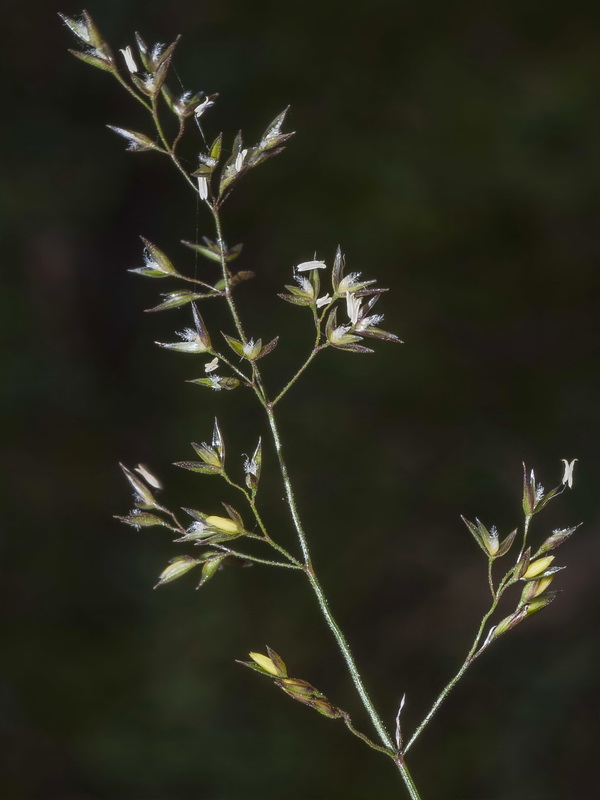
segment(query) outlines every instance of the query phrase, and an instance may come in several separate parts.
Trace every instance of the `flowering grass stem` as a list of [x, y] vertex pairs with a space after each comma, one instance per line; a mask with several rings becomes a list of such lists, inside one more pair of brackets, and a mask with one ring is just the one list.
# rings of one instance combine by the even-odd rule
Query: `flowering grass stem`
[[[285, 286], [289, 293], [279, 295], [284, 301], [311, 309], [316, 334], [311, 353], [271, 400], [257, 362], [277, 346], [279, 336], [266, 344], [247, 336], [234, 299], [233, 287], [254, 274], [246, 270], [232, 275], [228, 264], [240, 253], [241, 245], [227, 249], [223, 237], [220, 209], [241, 176], [283, 149], [283, 144], [294, 134], [281, 131], [287, 108], [270, 123], [257, 144], [244, 146], [240, 130], [218, 172], [224, 139], [220, 133], [209, 149], [198, 118], [215, 103], [216, 94], [185, 92], [177, 98], [164, 83], [179, 36], [171, 45], [148, 48], [137, 33], [136, 38], [143, 74], [130, 46], [120, 50], [130, 74], [130, 83], [121, 74], [108, 45], [85, 10], [79, 18], [60, 17], [84, 46], [84, 51], [71, 51], [77, 57], [112, 74], [123, 88], [150, 113], [155, 127], [154, 139], [141, 132], [108, 126], [128, 141], [128, 150], [160, 152], [168, 157], [201, 202], [209, 206], [217, 240], [189, 246], [221, 266], [222, 280], [215, 285], [179, 273], [165, 254], [145, 238], [145, 266], [131, 271], [155, 278], [177, 278], [207, 290], [166, 293], [165, 298], [152, 312], [191, 303], [195, 326], [179, 334], [184, 342], [156, 344], [182, 352], [207, 355], [213, 359], [204, 365], [206, 376], [189, 382], [218, 389], [250, 388], [265, 412], [301, 556], [296, 557], [271, 537], [256, 504], [262, 462], [260, 437], [252, 458], [244, 457], [245, 484], [234, 481], [225, 470], [225, 443], [217, 420], [211, 444], [193, 445], [201, 461], [177, 462], [177, 466], [199, 473], [218, 475], [243, 496], [254, 518], [249, 531], [238, 511], [224, 502], [228, 518], [184, 508], [194, 521], [190, 527], [184, 526], [172, 511], [158, 503], [155, 492], [163, 487], [141, 464], [133, 472], [121, 465], [134, 493], [135, 510], [118, 519], [136, 528], [162, 526], [180, 535], [175, 541], [214, 546], [217, 552], [206, 551], [200, 559], [185, 554], [172, 559], [159, 577], [158, 587], [201, 567], [201, 587], [217, 573], [228, 555], [251, 563], [297, 570], [305, 574], [325, 622], [333, 636], [358, 695], [381, 743], [377, 743], [355, 728], [350, 717], [308, 682], [289, 676], [284, 660], [269, 647], [266, 654], [251, 653], [252, 662], [240, 662], [270, 677], [285, 693], [329, 718], [342, 719], [350, 732], [371, 748], [393, 759], [411, 800], [421, 800], [404, 757], [474, 661], [499, 637], [551, 602], [559, 592], [547, 590], [560, 566], [551, 566], [555, 557], [546, 555], [567, 539], [579, 526], [554, 531], [533, 554], [527, 542], [531, 518], [573, 483], [573, 470], [577, 459], [565, 460], [562, 482], [548, 493], [523, 464], [523, 511], [525, 515], [520, 550], [515, 563], [494, 586], [494, 561], [508, 553], [516, 537], [517, 529], [501, 540], [495, 525], [489, 529], [476, 518], [475, 523], [462, 518], [487, 560], [487, 580], [493, 601], [482, 619], [469, 652], [455, 676], [447, 683], [404, 747], [400, 721], [404, 697], [396, 718], [395, 745], [368, 693], [344, 632], [334, 617], [314, 567], [283, 450], [275, 409], [324, 347], [360, 353], [374, 352], [362, 343], [365, 337], [400, 343], [399, 337], [378, 327], [384, 316], [369, 313], [384, 289], [373, 287], [374, 279], [362, 280], [356, 271], [344, 277], [345, 259], [339, 246], [331, 269], [332, 293], [321, 294], [319, 271], [328, 268], [317, 256], [294, 267], [295, 286]], [[194, 300], [224, 297], [239, 340], [225, 336], [241, 367], [215, 349]], [[195, 119], [206, 149], [198, 154], [199, 168], [187, 171], [177, 153], [188, 119]], [[514, 611], [484, 633], [506, 590], [520, 581], [525, 582]], [[250, 555], [228, 546], [242, 537], [271, 547], [283, 560]], [[178, 128], [171, 142], [159, 117], [164, 103], [178, 118]], [[215, 374], [220, 361], [235, 377]], [[338, 322], [337, 314], [345, 306], [346, 321]]]

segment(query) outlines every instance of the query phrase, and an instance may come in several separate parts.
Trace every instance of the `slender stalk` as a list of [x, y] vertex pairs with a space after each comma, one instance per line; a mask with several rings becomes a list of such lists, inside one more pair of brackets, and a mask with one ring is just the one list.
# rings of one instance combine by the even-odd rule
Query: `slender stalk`
[[517, 558], [517, 562], [520, 560], [525, 550], [526, 546], [529, 528], [532, 519], [532, 515], [525, 514], [525, 518], [522, 545], [519, 554]]
[[233, 556], [253, 562], [265, 565], [294, 569], [302, 569], [301, 565], [264, 559], [251, 555], [233, 550], [223, 545], [217, 544], [213, 544], [212, 546]]
[[223, 356], [220, 352], [214, 351], [210, 351], [216, 356], [241, 378], [242, 382], [248, 387], [252, 387], [252, 383], [251, 379], [230, 361], [227, 357]]
[[467, 670], [476, 659], [483, 652], [483, 648], [478, 651], [478, 647], [486, 625], [489, 619], [496, 609], [501, 595], [500, 590], [496, 595], [490, 608], [481, 621], [477, 634], [464, 662], [457, 673], [444, 688], [437, 698], [429, 711], [407, 744], [403, 749], [403, 754], [406, 754], [412, 745], [427, 726], [448, 695], [461, 679]]
[[282, 389], [272, 402], [273, 407], [278, 403], [304, 372], [318, 353], [327, 346], [327, 343], [320, 345], [321, 333], [321, 327], [323, 316], [319, 317], [313, 305], [313, 315], [316, 335], [313, 350], [305, 361], [295, 374]]
[[488, 582], [492, 597], [494, 600], [496, 597], [496, 592], [493, 581], [493, 559], [489, 557], [488, 562]]
[[[155, 126], [160, 138], [172, 161], [176, 167], [196, 194], [198, 194], [198, 188], [182, 165], [174, 150], [174, 146], [170, 144], [163, 130], [158, 113], [158, 100], [156, 96], [152, 96], [152, 100], [151, 109], [150, 109]], [[179, 141], [176, 138], [175, 142]]]
[[335, 620], [329, 608], [328, 602], [320, 583], [310, 563], [306, 568], [306, 573], [318, 601], [322, 613], [328, 626], [332, 632], [345, 661], [352, 680], [366, 710], [385, 747], [394, 750], [394, 745], [368, 694], [355, 662], [347, 641], [340, 627]]
[[172, 147], [173, 152], [175, 152], [177, 147], [183, 136], [185, 129], [185, 117], [181, 116], [179, 118], [179, 128], [176, 137], [173, 142]]
[[[340, 627], [335, 620], [329, 608], [328, 601], [312, 566], [307, 540], [299, 517], [292, 486], [282, 452], [281, 443], [272, 406], [268, 405], [267, 411], [286, 491], [286, 495], [306, 562], [306, 573], [312, 588], [317, 598], [322, 614], [336, 641], [345, 661], [352, 680], [364, 706], [383, 744], [385, 753], [396, 752], [393, 742], [369, 696], [347, 641]], [[421, 800], [418, 791], [402, 755], [396, 754], [395, 763], [412, 800]]]
[[112, 73], [117, 80], [126, 90], [130, 95], [150, 112], [152, 111], [150, 104], [133, 89], [126, 81], [121, 75], [116, 66], [115, 66]]
[[286, 463], [283, 458], [282, 449], [282, 445], [272, 406], [268, 405], [266, 409], [268, 419], [284, 484], [288, 504], [294, 525], [299, 541], [304, 561], [306, 567], [312, 569], [311, 560], [307, 539], [299, 515]]
[[293, 564], [303, 569], [303, 566], [301, 562], [293, 556], [284, 548], [271, 538], [268, 534], [261, 536], [247, 533], [245, 537], [255, 539], [265, 544], [267, 544], [276, 550]]
[[395, 760], [396, 756], [395, 752], [376, 744], [364, 734], [356, 729], [353, 725], [349, 714], [342, 712], [342, 717], [349, 731], [358, 738], [360, 739], [372, 749], [389, 756]]
[[215, 226], [223, 278], [225, 285], [225, 296], [238, 334], [243, 344], [247, 344], [247, 338], [233, 299], [230, 275], [227, 265], [225, 249], [219, 212], [215, 204], [210, 206]]
[[209, 293], [201, 295], [201, 299], [212, 297], [222, 297], [224, 293], [219, 290], [215, 290], [211, 285], [199, 279], [190, 277], [188, 276], [180, 275], [179, 278], [187, 282], [192, 283], [203, 286], [205, 288], [211, 290]]
[[272, 402], [271, 405], [274, 406], [278, 403], [308, 367], [315, 357], [326, 345], [320, 345], [316, 344], [311, 353], [303, 364], [296, 373], [284, 387]]

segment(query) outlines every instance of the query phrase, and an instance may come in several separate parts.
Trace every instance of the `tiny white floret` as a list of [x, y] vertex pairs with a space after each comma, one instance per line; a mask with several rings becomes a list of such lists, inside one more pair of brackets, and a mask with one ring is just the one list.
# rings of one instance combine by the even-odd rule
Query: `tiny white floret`
[[194, 114], [198, 119], [206, 110], [214, 105], [214, 101], [207, 97], [194, 109]]
[[562, 480], [562, 484], [565, 485], [566, 484], [571, 489], [573, 485], [573, 474], [574, 466], [578, 459], [574, 459], [570, 462], [566, 459], [562, 459], [564, 466], [564, 472]]
[[323, 261], [315, 260], [308, 261], [302, 262], [295, 267], [295, 272], [301, 272], [308, 271], [316, 269], [324, 269], [327, 267]]
[[326, 294], [316, 300], [316, 304], [317, 308], [320, 308], [326, 305], [331, 301], [331, 297], [330, 294]]
[[200, 199], [206, 201], [208, 198], [208, 181], [206, 177], [198, 177], [198, 188]]
[[357, 297], [353, 294], [346, 292], [346, 307], [348, 316], [353, 325], [356, 325], [359, 317], [361, 302], [360, 298]]
[[120, 49], [120, 51], [123, 55], [127, 68], [131, 74], [137, 73], [138, 69], [132, 53], [131, 47], [129, 45], [124, 49]]
[[206, 375], [214, 371], [218, 368], [218, 357], [215, 357], [214, 359], [209, 362], [204, 366], [205, 371]]
[[243, 164], [248, 151], [247, 149], [242, 149], [237, 155], [235, 161], [235, 171], [238, 172], [242, 169]]

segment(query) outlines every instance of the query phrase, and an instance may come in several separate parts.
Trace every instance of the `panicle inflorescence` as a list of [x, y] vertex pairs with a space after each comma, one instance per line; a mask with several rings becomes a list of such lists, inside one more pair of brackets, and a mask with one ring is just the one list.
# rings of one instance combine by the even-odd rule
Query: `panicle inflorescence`
[[[412, 800], [420, 800], [404, 756], [469, 666], [497, 639], [555, 600], [558, 592], [550, 589], [559, 570], [553, 552], [571, 536], [578, 526], [556, 529], [533, 551], [529, 541], [531, 520], [573, 483], [575, 460], [565, 460], [561, 483], [547, 493], [532, 471], [523, 466], [523, 524], [502, 536], [495, 525], [462, 519], [486, 559], [491, 606], [483, 618], [471, 648], [457, 675], [448, 683], [406, 745], [399, 720], [407, 695], [402, 696], [393, 740], [369, 697], [344, 634], [332, 615], [314, 567], [283, 451], [274, 409], [317, 356], [326, 350], [373, 354], [364, 339], [401, 343], [397, 335], [381, 328], [384, 314], [371, 312], [386, 290], [358, 271], [346, 272], [345, 258], [339, 245], [331, 264], [315, 255], [293, 266], [291, 279], [279, 297], [292, 305], [308, 309], [314, 332], [312, 348], [307, 358], [279, 389], [271, 392], [262, 374], [262, 359], [276, 351], [280, 336], [267, 341], [247, 334], [237, 307], [239, 287], [255, 276], [252, 270], [233, 267], [242, 252], [242, 244], [228, 246], [223, 235], [221, 213], [224, 202], [253, 169], [281, 152], [294, 132], [282, 132], [288, 108], [274, 118], [255, 144], [245, 143], [240, 130], [230, 143], [221, 132], [208, 145], [202, 126], [219, 95], [196, 89], [173, 91], [169, 86], [171, 64], [180, 37], [169, 44], [147, 45], [139, 33], [120, 49], [117, 59], [87, 11], [77, 18], [61, 17], [77, 39], [80, 49], [71, 51], [77, 58], [108, 73], [149, 113], [153, 126], [150, 134], [110, 124], [132, 152], [153, 152], [168, 157], [214, 222], [214, 237], [183, 243], [195, 256], [194, 275], [176, 265], [164, 251], [143, 236], [142, 264], [130, 271], [145, 277], [176, 282], [177, 287], [161, 295], [162, 299], [150, 312], [183, 309], [189, 316], [188, 325], [176, 333], [180, 341], [155, 343], [163, 349], [202, 357], [198, 368], [202, 375], [187, 382], [215, 390], [248, 389], [263, 408], [301, 555], [296, 558], [268, 530], [257, 504], [263, 461], [263, 436], [242, 458], [237, 477], [231, 471], [231, 457], [226, 461], [225, 437], [217, 419], [208, 440], [191, 444], [197, 460], [176, 461], [175, 466], [190, 472], [221, 479], [214, 484], [225, 515], [185, 507], [186, 522], [160, 501], [162, 483], [146, 466], [120, 467], [133, 492], [133, 510], [117, 519], [137, 529], [162, 526], [175, 535], [175, 543], [194, 548], [199, 555], [182, 554], [172, 558], [160, 574], [156, 587], [170, 583], [199, 568], [199, 589], [227, 564], [266, 565], [301, 571], [307, 578], [325, 620], [336, 640], [357, 693], [382, 744], [377, 744], [354, 727], [350, 717], [307, 681], [289, 676], [285, 663], [274, 650], [250, 653], [250, 662], [239, 662], [269, 678], [291, 698], [329, 718], [342, 720], [353, 735], [394, 760]], [[208, 328], [199, 308], [209, 301], [224, 304], [230, 331]], [[178, 153], [179, 146], [190, 122], [198, 153], [191, 169]], [[515, 585], [521, 589], [512, 612], [489, 627], [501, 599]], [[222, 496], [221, 490], [237, 493], [244, 505], [244, 516]], [[500, 578], [497, 573], [499, 561], [518, 550]], [[199, 272], [197, 258], [202, 257], [204, 268]], [[261, 547], [260, 554], [250, 549], [255, 544]], [[272, 557], [264, 558], [265, 547]]]

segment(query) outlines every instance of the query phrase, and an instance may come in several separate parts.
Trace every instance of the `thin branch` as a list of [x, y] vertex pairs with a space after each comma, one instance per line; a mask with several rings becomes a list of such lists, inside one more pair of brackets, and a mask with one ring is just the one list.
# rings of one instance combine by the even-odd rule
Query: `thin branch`
[[[327, 346], [325, 345], [320, 345], [316, 344], [311, 353], [306, 360], [296, 373], [284, 387], [272, 402], [271, 405], [274, 406], [280, 401], [287, 392], [295, 383], [307, 368], [319, 352]], [[318, 341], [319, 336], [318, 334], [317, 339]]]
[[198, 194], [198, 188], [183, 167], [175, 153], [173, 145], [169, 144], [168, 140], [165, 134], [160, 121], [158, 110], [158, 100], [156, 96], [153, 96], [150, 111], [158, 134], [172, 161], [178, 170], [183, 176], [193, 190], [195, 194]]
[[353, 725], [349, 714], [342, 712], [342, 717], [349, 731], [354, 735], [360, 739], [372, 749], [382, 753], [394, 759], [395, 759], [396, 755], [395, 751], [378, 745], [375, 743], [364, 734], [357, 730]]
[[125, 90], [138, 102], [147, 110], [152, 114], [152, 109], [150, 104], [129, 85], [121, 75], [116, 65], [115, 64], [112, 73], [113, 75]]
[[213, 544], [212, 546], [233, 556], [260, 564], [293, 569], [302, 569], [301, 565], [294, 564], [263, 559], [255, 556], [233, 550], [223, 545], [217, 544]]
[[410, 748], [430, 722], [448, 695], [461, 679], [471, 664], [472, 664], [482, 651], [476, 652], [488, 620], [494, 612], [498, 604], [498, 598], [496, 598], [490, 608], [481, 621], [477, 634], [466, 658], [456, 675], [452, 679], [444, 688], [435, 701], [433, 705], [404, 748], [402, 752], [406, 754]]
[[493, 599], [496, 599], [496, 592], [493, 581], [493, 558], [488, 558], [488, 582], [491, 593]]

